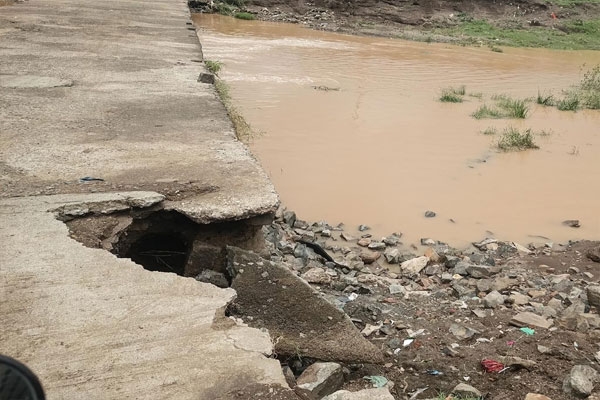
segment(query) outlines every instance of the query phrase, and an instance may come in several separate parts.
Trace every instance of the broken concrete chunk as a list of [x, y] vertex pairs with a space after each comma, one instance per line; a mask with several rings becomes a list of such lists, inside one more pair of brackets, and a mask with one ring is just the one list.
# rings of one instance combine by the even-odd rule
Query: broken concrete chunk
[[[252, 317], [251, 326], [263, 328], [267, 328], [275, 341], [275, 352], [281, 355], [299, 355], [327, 361], [381, 363], [384, 355], [376, 347], [363, 337], [346, 314], [330, 303], [303, 280], [296, 276], [284, 265], [265, 260], [256, 254], [233, 247], [227, 247], [227, 268], [232, 279], [231, 287], [237, 291], [237, 297], [231, 306], [241, 315]], [[269, 273], [267, 279], [262, 276], [263, 272]]]
[[208, 269], [201, 272], [194, 278], [201, 282], [209, 283], [222, 288], [226, 288], [230, 285], [224, 274]]
[[480, 332], [477, 330], [454, 323], [450, 326], [450, 332], [457, 338], [461, 340], [466, 340], [471, 338]]
[[547, 329], [551, 327], [554, 322], [531, 312], [522, 312], [512, 317], [509, 323], [518, 327], [522, 327], [533, 326], [542, 328]]
[[317, 362], [308, 367], [297, 380], [297, 385], [295, 389], [297, 393], [302, 395], [309, 399], [319, 400], [323, 397], [337, 391], [342, 386], [344, 379], [341, 365], [333, 362]]
[[341, 390], [327, 396], [321, 400], [394, 400], [394, 398], [389, 391], [387, 387], [382, 388], [364, 389], [356, 392], [352, 392], [345, 390]]

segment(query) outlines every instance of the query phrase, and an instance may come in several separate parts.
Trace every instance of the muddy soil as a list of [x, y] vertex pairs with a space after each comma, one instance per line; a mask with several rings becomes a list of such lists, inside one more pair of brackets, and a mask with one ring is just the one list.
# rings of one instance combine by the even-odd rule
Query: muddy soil
[[256, 13], [258, 19], [283, 22], [300, 23], [316, 29], [347, 33], [391, 37], [400, 37], [418, 40], [453, 42], [461, 41], [461, 38], [439, 35], [431, 36], [430, 31], [436, 28], [452, 27], [460, 24], [465, 18], [488, 21], [500, 28], [527, 29], [534, 27], [545, 27], [569, 32], [565, 22], [592, 18], [600, 13], [600, 4], [581, 2], [562, 6], [552, 2], [544, 2], [536, 0], [526, 0], [514, 2], [500, 2], [461, 0], [396, 0], [392, 1], [372, 0], [363, 1], [319, 0], [313, 2], [273, 0], [251, 0], [246, 3], [247, 10]]
[[[392, 382], [391, 391], [396, 399], [430, 399], [450, 392], [459, 382], [467, 383], [480, 391], [485, 399], [524, 399], [527, 393], [543, 394], [554, 400], [575, 398], [564, 392], [563, 383], [574, 366], [583, 364], [598, 368], [600, 331], [600, 318], [593, 292], [600, 279], [600, 242], [583, 241], [560, 244], [530, 244], [525, 246], [517, 243], [486, 240], [460, 250], [431, 239], [423, 239], [421, 247], [405, 247], [399, 236], [371, 237], [368, 227], [331, 226], [323, 222], [311, 224], [296, 219], [295, 214], [286, 211], [264, 232], [271, 245], [271, 259], [285, 262], [296, 273], [348, 314], [357, 327], [387, 357], [382, 365], [345, 364], [345, 389], [354, 390], [370, 387], [364, 376], [380, 375]], [[535, 325], [540, 322], [520, 323], [513, 319], [522, 312], [536, 314], [547, 327]], [[502, 363], [503, 372], [486, 372], [481, 364], [484, 358]], [[314, 252], [305, 242], [318, 243], [336, 262], [329, 262]], [[285, 365], [294, 366], [294, 355], [281, 355]], [[426, 263], [415, 269], [413, 262], [424, 259]], [[521, 327], [533, 328], [533, 334], [522, 331]], [[412, 397], [420, 388], [425, 390]], [[501, 299], [494, 303], [495, 296]]]

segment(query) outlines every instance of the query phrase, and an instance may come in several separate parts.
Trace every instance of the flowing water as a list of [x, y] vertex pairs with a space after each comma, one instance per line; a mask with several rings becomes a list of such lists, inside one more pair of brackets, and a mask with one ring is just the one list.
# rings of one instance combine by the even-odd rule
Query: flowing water
[[[557, 94], [580, 81], [584, 64], [590, 67], [600, 63], [600, 52], [505, 48], [502, 54], [489, 49], [336, 34], [310, 30], [297, 25], [238, 20], [215, 15], [195, 15], [194, 20], [197, 25], [205, 59], [217, 60], [225, 64], [219, 76], [229, 85], [233, 103], [259, 134], [251, 140], [250, 147], [271, 177], [285, 205], [307, 221], [344, 222], [348, 228], [367, 223], [376, 235], [404, 232], [404, 243], [416, 243], [420, 237], [430, 237], [456, 245], [490, 236], [527, 243], [573, 239], [600, 239], [600, 111], [564, 112], [530, 103], [530, 114], [526, 120], [476, 120], [469, 115], [483, 103], [492, 104], [491, 95], [505, 94], [518, 98], [535, 98], [539, 91]], [[502, 131], [507, 126], [549, 133], [534, 139], [541, 149], [506, 153], [495, 150], [499, 135], [485, 135], [480, 132], [490, 126]], [[442, 87], [466, 85], [467, 94], [482, 94], [482, 99], [467, 95], [460, 105], [438, 102]], [[561, 225], [565, 219], [579, 219], [582, 227], [575, 229]], [[436, 218], [424, 218], [426, 209], [437, 212]], [[314, 89], [323, 86], [334, 90]]]

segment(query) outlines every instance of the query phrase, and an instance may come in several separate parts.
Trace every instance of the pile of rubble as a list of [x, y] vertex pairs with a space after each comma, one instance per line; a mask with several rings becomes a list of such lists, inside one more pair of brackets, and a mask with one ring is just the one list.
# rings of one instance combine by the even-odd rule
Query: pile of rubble
[[[322, 222], [311, 224], [298, 219], [292, 211], [279, 211], [275, 223], [264, 228], [272, 264], [281, 266], [310, 284], [320, 298], [344, 313], [374, 348], [365, 347], [355, 338], [346, 343], [337, 343], [342, 351], [329, 358], [324, 350], [317, 355], [297, 344], [294, 351], [276, 344], [285, 341], [285, 333], [273, 334], [272, 327], [264, 322], [271, 306], [264, 304], [264, 311], [233, 305], [233, 313], [251, 324], [268, 327], [292, 386], [301, 391], [306, 374], [328, 376], [313, 371], [326, 361], [342, 362], [335, 367], [325, 362], [326, 370], [336, 371], [333, 388], [355, 392], [375, 385], [380, 394], [389, 391], [397, 399], [449, 398], [550, 399], [586, 398], [593, 395], [600, 376], [596, 371], [600, 358], [600, 317], [597, 312], [600, 302], [599, 268], [600, 244], [592, 242], [575, 242], [562, 245], [550, 243], [524, 245], [488, 238], [461, 250], [428, 238], [422, 239], [420, 245], [404, 246], [400, 232], [381, 238], [374, 238], [363, 224], [353, 231]], [[321, 315], [323, 325], [339, 318], [321, 305], [311, 309], [309, 302], [296, 309], [296, 315]], [[304, 336], [308, 343], [324, 339], [318, 331], [305, 326], [293, 335]], [[357, 359], [340, 356], [344, 350], [362, 348]], [[303, 302], [292, 294], [288, 302]], [[333, 392], [310, 395], [319, 399]], [[269, 282], [274, 287], [281, 283], [276, 279]], [[372, 361], [364, 355], [373, 353]], [[339, 399], [356, 397], [325, 397]]]

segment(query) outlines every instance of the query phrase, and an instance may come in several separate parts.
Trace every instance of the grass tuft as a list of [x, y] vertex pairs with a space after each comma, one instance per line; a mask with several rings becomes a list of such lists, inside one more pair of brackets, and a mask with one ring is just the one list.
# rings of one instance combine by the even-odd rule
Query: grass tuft
[[458, 103], [463, 102], [463, 97], [466, 93], [466, 86], [462, 85], [456, 88], [451, 87], [443, 89], [441, 95], [439, 99], [442, 102], [447, 102]]
[[473, 113], [471, 114], [473, 118], [478, 119], [486, 119], [490, 118], [494, 119], [503, 118], [503, 115], [500, 110], [496, 109], [496, 108], [488, 106], [487, 104], [483, 104]]
[[565, 98], [560, 100], [557, 102], [557, 106], [558, 110], [565, 111], [575, 111], [579, 108], [580, 104], [580, 100], [578, 95], [576, 94], [578, 93], [571, 92]]
[[236, 136], [238, 140], [247, 142], [250, 138], [255, 137], [257, 133], [232, 103], [229, 87], [227, 84], [220, 79], [215, 79], [215, 88], [233, 124]]
[[554, 96], [551, 94], [547, 95], [543, 95], [538, 91], [537, 99], [536, 100], [537, 104], [539, 104], [545, 106], [554, 106], [555, 102], [554, 100]]
[[494, 127], [487, 127], [485, 130], [481, 131], [482, 134], [487, 135], [496, 135], [498, 132], [496, 128]]
[[517, 151], [529, 149], [538, 149], [539, 147], [534, 143], [533, 138], [533, 134], [529, 128], [522, 133], [517, 129], [513, 127], [508, 127], [510, 128], [505, 129], [502, 136], [498, 141], [497, 146], [500, 150], [505, 151]]
[[208, 71], [213, 74], [218, 76], [218, 74], [222, 68], [223, 64], [222, 62], [211, 60], [204, 60], [204, 63]]
[[499, 100], [498, 104], [504, 111], [506, 117], [513, 118], [525, 119], [529, 111], [529, 107], [527, 105], [525, 100], [517, 100], [509, 98], [504, 98]]
[[238, 12], [234, 14], [234, 16], [235, 18], [245, 20], [254, 20], [255, 18], [256, 17], [252, 14], [247, 12]]

